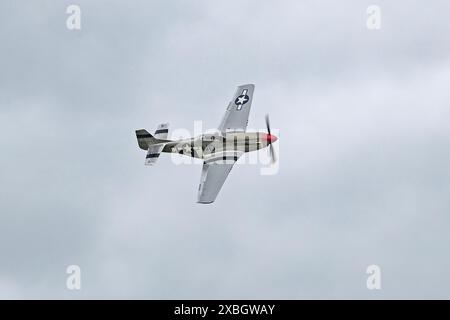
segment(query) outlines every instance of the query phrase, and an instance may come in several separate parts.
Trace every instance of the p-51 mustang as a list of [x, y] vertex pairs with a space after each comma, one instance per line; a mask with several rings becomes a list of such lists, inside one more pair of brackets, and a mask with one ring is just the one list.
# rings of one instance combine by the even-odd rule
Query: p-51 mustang
[[266, 114], [266, 124], [268, 133], [260, 132], [246, 132], [247, 124], [254, 91], [254, 84], [239, 85], [228, 107], [216, 134], [203, 134], [197, 137], [175, 141], [167, 140], [168, 132], [168, 124], [159, 125], [153, 136], [144, 129], [135, 131], [140, 149], [147, 150], [145, 165], [151, 165], [155, 164], [161, 152], [170, 153], [177, 153], [204, 160], [198, 193], [198, 203], [213, 203], [234, 164], [242, 154], [260, 149], [268, 146], [273, 163], [276, 158], [272, 143], [276, 141], [277, 137], [271, 134], [268, 116]]

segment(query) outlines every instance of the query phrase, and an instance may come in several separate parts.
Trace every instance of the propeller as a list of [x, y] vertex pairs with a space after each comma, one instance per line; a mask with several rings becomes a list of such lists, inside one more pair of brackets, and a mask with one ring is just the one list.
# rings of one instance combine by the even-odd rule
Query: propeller
[[268, 137], [267, 141], [268, 143], [270, 156], [271, 158], [271, 162], [272, 164], [276, 162], [276, 157], [274, 149], [272, 144], [276, 139], [276, 137], [271, 135], [270, 124], [269, 117], [267, 113], [265, 117], [265, 118], [267, 130], [268, 132]]

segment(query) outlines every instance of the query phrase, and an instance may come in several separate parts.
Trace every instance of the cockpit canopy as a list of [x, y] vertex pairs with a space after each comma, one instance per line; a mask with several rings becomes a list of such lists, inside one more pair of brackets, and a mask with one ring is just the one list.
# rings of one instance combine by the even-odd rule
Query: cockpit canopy
[[221, 133], [216, 132], [218, 133], [208, 133], [203, 135], [202, 138], [203, 141], [212, 142], [216, 140], [222, 140], [223, 138], [223, 136], [219, 134]]

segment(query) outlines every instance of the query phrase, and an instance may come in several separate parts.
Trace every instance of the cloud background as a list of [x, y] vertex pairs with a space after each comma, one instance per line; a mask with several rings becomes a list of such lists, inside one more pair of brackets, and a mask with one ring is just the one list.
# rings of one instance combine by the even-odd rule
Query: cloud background
[[[66, 29], [66, 7], [75, 2], [42, 0], [30, 2], [6, 0], [0, 3], [0, 169], [0, 298], [63, 298], [218, 299], [387, 298], [449, 298], [450, 240], [448, 229], [450, 222], [450, 90], [450, 26], [447, 16], [449, 1], [377, 1], [382, 13], [381, 31], [370, 31], [366, 27], [368, 1], [300, 1], [262, 2], [255, 1], [75, 1], [82, 9], [82, 30], [73, 32]], [[152, 132], [159, 123], [170, 121], [171, 127], [193, 129], [194, 120], [203, 120], [207, 129], [218, 125], [237, 84], [257, 84], [248, 127], [264, 128], [264, 115], [269, 112], [273, 127], [279, 128], [279, 175], [261, 177], [258, 166], [235, 166], [214, 205], [202, 206], [195, 203], [201, 165], [173, 165], [169, 155], [162, 156], [155, 168], [144, 167], [145, 153], [138, 149], [133, 130], [144, 127]], [[82, 269], [82, 291], [66, 290], [66, 266], [77, 263]], [[366, 268], [373, 263], [382, 269], [382, 291], [371, 291], [366, 288]]]

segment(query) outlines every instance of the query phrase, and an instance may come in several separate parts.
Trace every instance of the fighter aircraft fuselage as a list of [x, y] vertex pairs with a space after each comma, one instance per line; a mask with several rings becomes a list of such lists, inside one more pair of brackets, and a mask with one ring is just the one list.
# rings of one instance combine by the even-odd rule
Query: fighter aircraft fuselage
[[216, 134], [204, 134], [197, 137], [170, 142], [165, 145], [162, 152], [169, 153], [175, 153], [201, 159], [208, 159], [218, 154], [222, 156], [227, 153], [232, 154], [239, 152], [246, 152], [255, 151], [268, 146], [270, 142], [274, 142], [278, 139], [273, 135], [268, 134], [264, 132], [232, 132], [224, 135]]

